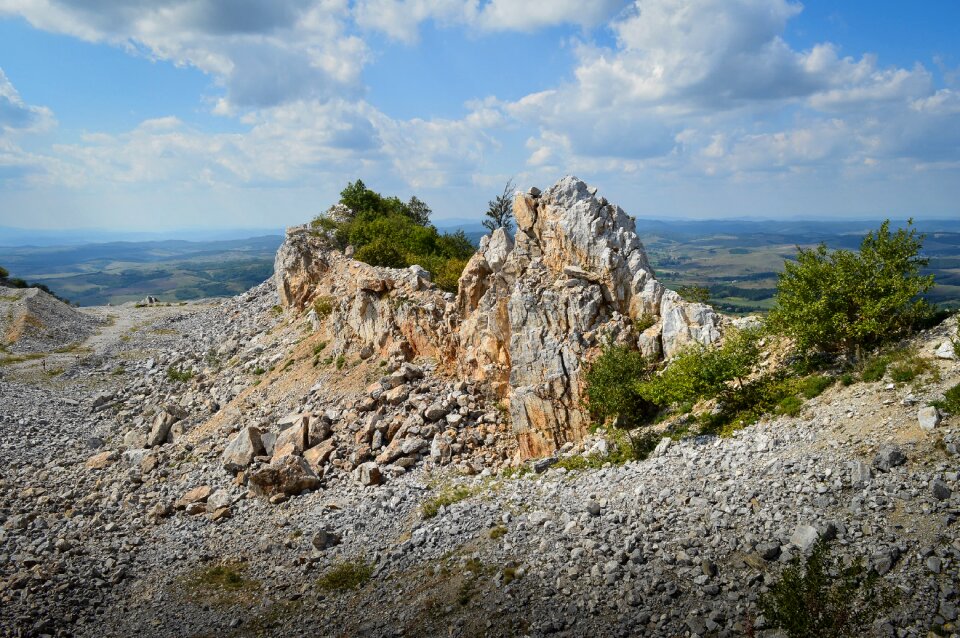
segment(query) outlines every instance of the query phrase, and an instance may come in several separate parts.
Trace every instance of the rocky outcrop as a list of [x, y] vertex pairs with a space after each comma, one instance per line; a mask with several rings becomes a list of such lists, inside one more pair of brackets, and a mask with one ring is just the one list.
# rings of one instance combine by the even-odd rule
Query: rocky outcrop
[[[514, 430], [524, 457], [544, 455], [568, 441], [576, 441], [585, 436], [589, 422], [582, 405], [582, 364], [595, 355], [604, 338], [634, 344], [649, 357], [671, 356], [690, 342], [709, 344], [719, 339], [720, 318], [709, 306], [686, 302], [655, 279], [632, 219], [577, 178], [567, 177], [542, 194], [537, 188], [515, 197], [514, 213], [518, 228], [513, 242], [500, 229], [484, 240], [462, 275], [457, 305], [463, 322], [459, 331], [459, 367], [465, 375], [488, 382], [509, 401]], [[635, 329], [640, 320], [651, 325], [640, 332]]]
[[462, 274], [457, 297], [434, 288], [427, 273], [415, 266], [404, 270], [373, 267], [326, 248], [325, 240], [305, 227], [291, 228], [277, 256], [275, 276], [282, 304], [301, 308], [318, 299], [324, 301], [311, 311], [314, 323], [326, 322], [336, 354], [351, 351], [363, 356], [432, 357], [445, 369], [486, 385], [507, 403], [522, 458], [548, 454], [567, 442], [582, 440], [590, 423], [582, 402], [584, 364], [596, 355], [605, 339], [633, 345], [651, 357], [669, 357], [689, 343], [711, 344], [720, 338], [720, 317], [707, 305], [686, 302], [656, 280], [632, 219], [579, 179], [567, 176], [542, 194], [537, 188], [516, 196], [513, 206], [518, 229], [513, 239], [501, 229], [484, 238]]

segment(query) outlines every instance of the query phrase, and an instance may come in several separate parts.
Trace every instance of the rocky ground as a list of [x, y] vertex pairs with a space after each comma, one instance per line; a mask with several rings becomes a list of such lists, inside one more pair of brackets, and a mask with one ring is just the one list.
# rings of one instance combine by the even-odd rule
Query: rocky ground
[[[325, 362], [316, 337], [295, 314], [277, 312], [274, 288], [268, 283], [236, 299], [169, 306], [84, 309], [105, 325], [76, 352], [49, 356], [4, 366], [0, 389], [0, 603], [0, 631], [5, 635], [318, 635], [341, 636], [741, 635], [766, 631], [755, 600], [791, 557], [826, 533], [845, 556], [863, 556], [900, 594], [899, 606], [874, 627], [876, 636], [921, 636], [932, 630], [955, 635], [960, 540], [957, 536], [959, 426], [949, 414], [932, 431], [919, 428], [918, 410], [960, 379], [958, 363], [933, 355], [953, 325], [947, 324], [918, 339], [918, 349], [938, 370], [911, 385], [882, 382], [837, 386], [808, 403], [800, 417], [767, 420], [726, 439], [703, 437], [665, 444], [649, 460], [596, 470], [568, 471], [550, 467], [515, 478], [504, 472], [512, 451], [502, 432], [500, 413], [478, 387], [442, 376], [429, 361], [371, 361]], [[287, 493], [282, 479], [255, 490], [254, 478], [271, 460], [264, 448], [236, 475], [224, 468], [224, 448], [252, 425], [267, 439], [302, 427], [307, 438], [324, 428], [340, 457], [306, 470], [320, 488]], [[356, 590], [331, 589], [323, 575], [347, 562], [360, 576]]]

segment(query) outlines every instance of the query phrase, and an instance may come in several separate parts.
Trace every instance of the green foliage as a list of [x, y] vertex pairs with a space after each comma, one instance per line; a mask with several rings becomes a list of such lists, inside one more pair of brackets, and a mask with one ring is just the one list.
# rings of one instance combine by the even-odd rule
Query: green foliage
[[434, 283], [444, 290], [455, 291], [460, 274], [475, 249], [462, 230], [452, 234], [440, 234], [429, 222], [430, 208], [414, 196], [407, 204], [395, 197], [385, 197], [367, 188], [361, 180], [349, 184], [341, 193], [340, 203], [351, 209], [354, 215], [341, 221], [321, 216], [312, 221], [313, 227], [327, 232], [336, 246], [342, 249], [351, 244], [355, 249], [354, 258], [376, 266], [401, 268], [417, 264], [432, 272]]
[[320, 319], [324, 318], [330, 315], [333, 310], [333, 298], [329, 296], [321, 296], [314, 299], [313, 306], [315, 312]]
[[871, 347], [904, 335], [931, 313], [930, 305], [918, 297], [934, 286], [933, 275], [921, 275], [921, 270], [929, 262], [919, 256], [923, 238], [912, 226], [912, 219], [906, 228], [890, 233], [888, 220], [875, 232], [871, 232], [862, 240], [859, 253], [843, 250], [829, 251], [824, 244], [812, 249], [798, 248], [797, 262], [787, 262], [778, 282], [775, 306], [770, 316], [771, 325], [794, 339], [799, 349], [804, 352], [815, 350], [853, 354], [865, 347]]
[[823, 375], [812, 375], [802, 380], [800, 393], [809, 400], [818, 396], [832, 384], [834, 380], [831, 377]]
[[919, 376], [930, 370], [931, 366], [928, 360], [918, 356], [914, 355], [890, 366], [889, 371], [892, 381], [903, 383], [912, 381]]
[[259, 366], [252, 370], [252, 374], [256, 376], [258, 376], [262, 375], [266, 372], [264, 368], [263, 368]]
[[627, 431], [611, 428], [607, 430], [608, 441], [613, 444], [608, 454], [604, 456], [598, 454], [582, 455], [574, 455], [559, 459], [554, 467], [563, 468], [569, 471], [591, 469], [598, 469], [607, 464], [616, 465], [622, 465], [630, 461], [638, 461], [645, 460], [654, 449], [662, 437], [657, 432], [645, 431], [635, 435]]
[[9, 276], [9, 271], [4, 268], [0, 265], [0, 278], [5, 278]]
[[701, 417], [702, 430], [706, 432], [714, 432], [726, 435], [735, 430], [755, 422], [765, 415], [772, 414], [783, 414], [789, 416], [796, 416], [804, 403], [799, 395], [804, 392], [807, 382], [814, 388], [822, 382], [809, 382], [803, 377], [792, 376], [789, 370], [782, 370], [777, 372], [761, 375], [738, 388], [726, 387], [717, 397], [718, 405], [716, 410]]
[[941, 401], [934, 402], [934, 405], [952, 414], [960, 414], [960, 382], [945, 391], [943, 400]]
[[873, 382], [878, 381], [883, 378], [892, 359], [891, 355], [886, 354], [873, 357], [865, 362], [860, 373], [861, 380], [865, 382]]
[[323, 341], [313, 347], [313, 353], [315, 356], [320, 354], [325, 349], [327, 345], [327, 341]]
[[512, 204], [515, 187], [511, 178], [504, 187], [503, 192], [494, 199], [488, 202], [488, 209], [485, 213], [486, 219], [482, 222], [484, 227], [491, 231], [491, 232], [499, 228], [503, 228], [508, 232], [512, 232], [513, 224]]
[[317, 586], [321, 589], [327, 591], [351, 591], [359, 589], [370, 580], [373, 573], [373, 566], [362, 560], [355, 560], [341, 563], [333, 567], [317, 580]]
[[677, 288], [676, 291], [683, 299], [689, 302], [702, 303], [708, 303], [710, 296], [710, 289], [706, 287], [697, 285], [685, 285]]
[[866, 635], [872, 623], [895, 604], [896, 598], [891, 589], [875, 572], [867, 570], [861, 558], [846, 566], [832, 556], [828, 544], [820, 539], [802, 566], [800, 555], [794, 558], [768, 593], [761, 596], [759, 606], [766, 620], [773, 626], [783, 630], [789, 638], [836, 638]]
[[501, 525], [499, 525], [490, 529], [489, 533], [489, 537], [494, 540], [496, 540], [504, 536], [507, 532], [507, 528]]
[[655, 406], [642, 396], [637, 387], [638, 383], [649, 376], [651, 371], [651, 364], [640, 352], [624, 346], [606, 344], [599, 357], [590, 364], [585, 375], [586, 386], [585, 393], [587, 407], [594, 422], [600, 424], [611, 422], [619, 417], [621, 422], [628, 427], [638, 426], [655, 413]]
[[336, 357], [335, 362], [336, 370], [342, 370], [346, 363], [346, 357], [342, 354]]
[[666, 407], [673, 405], [691, 405], [701, 400], [715, 397], [725, 389], [730, 381], [736, 380], [742, 388], [743, 379], [751, 373], [759, 357], [759, 329], [731, 330], [720, 348], [708, 348], [698, 345], [691, 346], [678, 353], [660, 373], [639, 382], [637, 389], [642, 397], [659, 406]]
[[799, 414], [802, 408], [803, 403], [800, 398], [795, 395], [791, 395], [786, 397], [785, 397], [777, 404], [776, 413], [791, 416], [795, 416]]
[[447, 487], [434, 497], [425, 501], [421, 506], [421, 513], [423, 518], [427, 519], [435, 517], [439, 512], [442, 507], [448, 507], [456, 503], [464, 500], [474, 495], [475, 491], [469, 487], [463, 486]]
[[171, 365], [167, 368], [166, 375], [168, 380], [180, 383], [184, 383], [189, 381], [194, 377], [194, 373], [190, 369], [182, 370]]
[[839, 378], [840, 382], [843, 386], [850, 386], [854, 382], [854, 378], [852, 374], [848, 372], [844, 372]]
[[634, 320], [634, 329], [640, 334], [657, 323], [657, 316], [647, 313], [643, 313]]

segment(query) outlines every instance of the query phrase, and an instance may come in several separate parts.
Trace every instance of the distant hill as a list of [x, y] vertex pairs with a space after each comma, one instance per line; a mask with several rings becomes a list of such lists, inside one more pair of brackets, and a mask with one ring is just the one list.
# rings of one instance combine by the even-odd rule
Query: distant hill
[[275, 252], [284, 238], [280, 235], [265, 236], [223, 241], [195, 241], [173, 240], [151, 241], [120, 241], [71, 245], [0, 247], [0, 263], [14, 276], [44, 284], [59, 295], [81, 305], [117, 304], [151, 295], [163, 301], [176, 301], [213, 296], [227, 296], [241, 293], [272, 275]]

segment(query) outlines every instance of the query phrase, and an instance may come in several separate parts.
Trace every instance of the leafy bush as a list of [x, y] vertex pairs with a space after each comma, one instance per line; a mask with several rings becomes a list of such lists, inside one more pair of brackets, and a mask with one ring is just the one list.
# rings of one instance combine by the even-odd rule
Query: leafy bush
[[800, 556], [795, 556], [769, 592], [761, 596], [759, 603], [761, 611], [769, 623], [785, 632], [789, 638], [835, 638], [866, 635], [869, 627], [883, 613], [894, 605], [896, 598], [891, 589], [875, 572], [867, 570], [860, 558], [847, 567], [832, 556], [827, 541], [819, 540], [802, 566]]
[[890, 366], [889, 371], [892, 381], [903, 383], [912, 381], [917, 377], [928, 371], [931, 367], [929, 361], [919, 356], [914, 355]]
[[927, 261], [919, 256], [923, 238], [912, 226], [912, 219], [906, 228], [891, 234], [888, 221], [862, 239], [859, 253], [845, 250], [829, 251], [823, 244], [813, 249], [798, 248], [796, 262], [787, 261], [779, 277], [774, 307], [770, 315], [771, 325], [793, 338], [801, 351], [822, 350], [850, 355], [859, 354], [862, 348], [874, 346], [900, 337], [930, 315], [931, 307], [919, 297], [933, 286], [934, 276], [920, 274]]
[[8, 271], [0, 265], [0, 278], [5, 278], [9, 276], [9, 271]]
[[619, 429], [608, 429], [607, 434], [613, 446], [605, 457], [598, 454], [582, 455], [574, 455], [559, 459], [553, 466], [569, 470], [598, 469], [609, 463], [613, 465], [622, 465], [627, 462], [645, 460], [654, 449], [662, 438], [660, 434], [650, 431], [645, 431], [637, 435]]
[[638, 318], [634, 320], [634, 329], [640, 334], [657, 323], [657, 316], [643, 312]]
[[888, 354], [876, 356], [868, 360], [864, 365], [861, 371], [860, 376], [861, 380], [867, 382], [872, 382], [879, 381], [886, 373], [888, 367], [893, 358]]
[[432, 272], [436, 285], [446, 290], [455, 291], [460, 274], [475, 249], [462, 230], [452, 234], [440, 234], [429, 222], [430, 209], [415, 197], [405, 204], [396, 197], [385, 197], [367, 188], [361, 180], [349, 184], [341, 193], [340, 203], [351, 211], [350, 215], [320, 216], [312, 221], [313, 228], [327, 235], [334, 245], [342, 249], [351, 244], [355, 249], [354, 258], [376, 266], [400, 268], [417, 264]]
[[317, 585], [320, 589], [328, 591], [350, 591], [359, 589], [370, 579], [373, 573], [373, 566], [361, 560], [357, 560], [337, 564], [318, 579]]
[[661, 372], [639, 382], [637, 389], [642, 397], [659, 406], [666, 407], [672, 405], [691, 405], [700, 400], [715, 397], [727, 387], [728, 382], [736, 380], [740, 388], [743, 384], [743, 379], [751, 373], [759, 357], [758, 343], [760, 334], [758, 329], [731, 330], [720, 348], [708, 348], [698, 345], [691, 346], [678, 353]]
[[799, 414], [802, 408], [803, 402], [795, 395], [791, 395], [786, 397], [785, 397], [777, 404], [776, 411], [779, 414], [790, 416], [795, 416]]
[[622, 424], [628, 427], [640, 425], [655, 413], [656, 409], [652, 403], [642, 396], [638, 388], [638, 382], [648, 377], [651, 371], [651, 364], [640, 352], [624, 346], [606, 344], [602, 349], [600, 356], [590, 364], [585, 375], [586, 387], [585, 391], [586, 405], [593, 421], [598, 424], [614, 421], [619, 417]]

